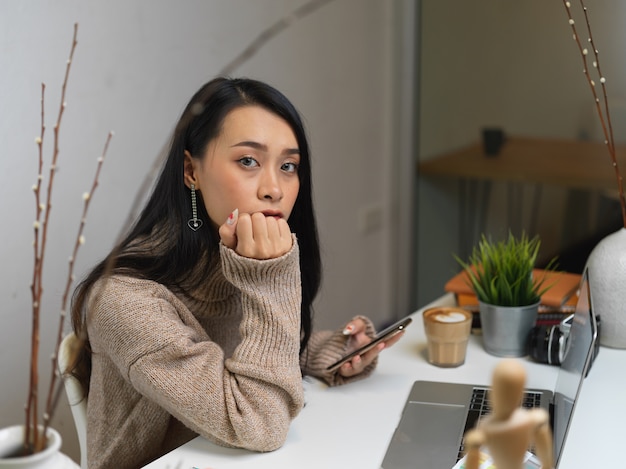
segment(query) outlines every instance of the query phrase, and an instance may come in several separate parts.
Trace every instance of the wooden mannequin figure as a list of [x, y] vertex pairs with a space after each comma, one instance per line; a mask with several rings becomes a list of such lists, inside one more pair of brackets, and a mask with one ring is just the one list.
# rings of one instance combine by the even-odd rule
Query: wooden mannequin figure
[[465, 436], [465, 445], [467, 452], [466, 469], [479, 469], [480, 446], [486, 446], [497, 469], [522, 469], [526, 452], [530, 444], [534, 443], [537, 456], [542, 465], [542, 469], [551, 469], [553, 465], [553, 453], [552, 434], [549, 422], [549, 414], [543, 409], [525, 409], [521, 407], [526, 379], [526, 372], [520, 361], [513, 359], [504, 359], [494, 369], [492, 388], [490, 395], [492, 413], [480, 421], [477, 427], [467, 432]]

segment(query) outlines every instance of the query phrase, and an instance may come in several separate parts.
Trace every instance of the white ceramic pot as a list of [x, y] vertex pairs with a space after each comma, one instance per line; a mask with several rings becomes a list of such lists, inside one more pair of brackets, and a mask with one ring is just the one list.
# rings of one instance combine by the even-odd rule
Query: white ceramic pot
[[626, 229], [622, 228], [616, 232], [609, 235], [600, 241], [592, 251], [587, 261], [587, 266], [589, 277], [589, 284], [595, 313], [600, 316], [601, 323], [600, 344], [607, 346], [622, 349], [626, 348]]
[[8, 457], [21, 447], [23, 441], [24, 429], [24, 425], [18, 425], [0, 429], [0, 469], [79, 469], [79, 466], [67, 456], [60, 452], [62, 438], [56, 430], [48, 428], [48, 446], [42, 451], [32, 455], [21, 457]]

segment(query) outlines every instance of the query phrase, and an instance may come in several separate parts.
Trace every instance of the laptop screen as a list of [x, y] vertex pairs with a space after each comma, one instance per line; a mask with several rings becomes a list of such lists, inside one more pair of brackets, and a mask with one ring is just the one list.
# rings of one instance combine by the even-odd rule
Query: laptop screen
[[579, 293], [579, 298], [573, 319], [564, 357], [557, 379], [554, 398], [554, 439], [556, 460], [557, 468], [574, 410], [575, 404], [590, 363], [597, 335], [597, 328], [596, 319], [592, 309], [592, 304], [587, 270], [582, 277]]

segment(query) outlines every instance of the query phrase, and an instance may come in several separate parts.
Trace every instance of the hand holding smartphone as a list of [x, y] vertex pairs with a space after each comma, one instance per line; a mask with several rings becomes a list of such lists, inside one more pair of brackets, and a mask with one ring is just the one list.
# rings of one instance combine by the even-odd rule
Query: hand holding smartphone
[[354, 357], [365, 353], [375, 347], [379, 343], [388, 340], [395, 335], [401, 332], [412, 322], [412, 318], [404, 318], [383, 330], [374, 337], [372, 341], [357, 349], [344, 356], [340, 359], [326, 368], [327, 371], [333, 371], [335, 370], [345, 363], [349, 361]]

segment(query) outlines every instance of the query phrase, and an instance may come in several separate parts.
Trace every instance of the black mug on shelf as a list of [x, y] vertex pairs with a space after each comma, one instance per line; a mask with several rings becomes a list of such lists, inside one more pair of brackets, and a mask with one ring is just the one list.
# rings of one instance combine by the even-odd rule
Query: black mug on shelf
[[485, 155], [489, 157], [497, 156], [499, 153], [501, 148], [505, 141], [505, 136], [504, 132], [502, 128], [494, 127], [486, 127], [482, 129], [483, 145]]

